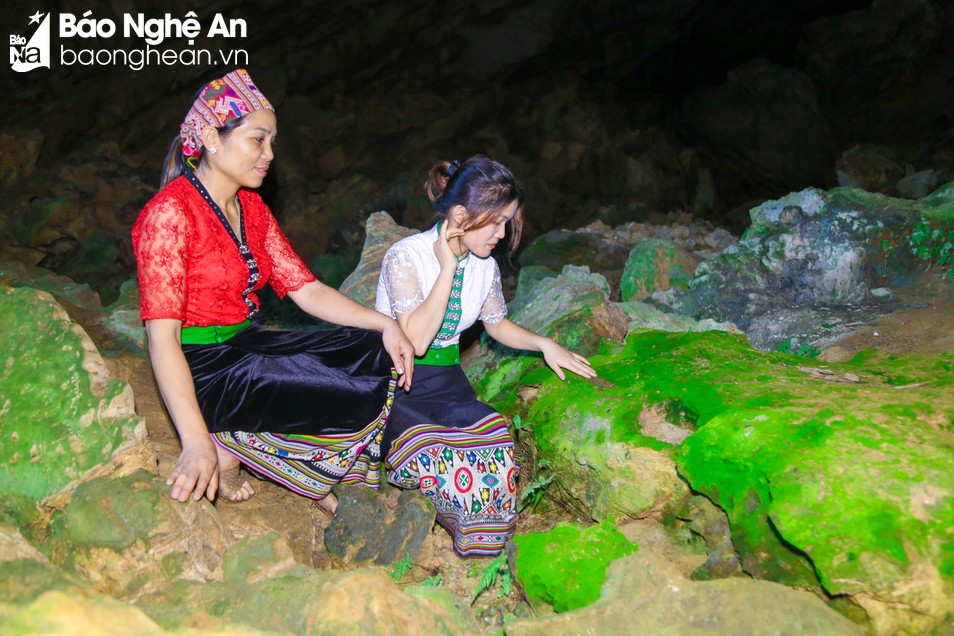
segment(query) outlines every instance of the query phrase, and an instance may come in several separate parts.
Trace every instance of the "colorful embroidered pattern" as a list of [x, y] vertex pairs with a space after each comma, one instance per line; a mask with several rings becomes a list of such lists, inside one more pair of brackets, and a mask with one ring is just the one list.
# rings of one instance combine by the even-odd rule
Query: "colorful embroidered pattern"
[[202, 148], [201, 133], [208, 126], [220, 127], [251, 112], [266, 109], [274, 111], [273, 107], [264, 95], [260, 92], [244, 69], [238, 69], [228, 73], [222, 78], [212, 81], [204, 87], [190, 109], [180, 127], [183, 154], [187, 157], [200, 157]]
[[215, 443], [239, 459], [245, 466], [301, 495], [315, 499], [323, 499], [337, 483], [360, 483], [377, 490], [381, 483], [381, 463], [380, 444], [393, 401], [397, 378], [396, 372], [392, 370], [386, 402], [378, 417], [357, 433], [322, 436], [311, 436], [268, 433], [223, 432], [211, 435]]
[[451, 533], [456, 551], [460, 556], [497, 555], [515, 531], [516, 517], [516, 484], [519, 468], [505, 420], [498, 414], [492, 414], [470, 427], [457, 429], [431, 424], [412, 426], [394, 442], [388, 458], [389, 467], [388, 482], [403, 488], [417, 488], [431, 500], [437, 510], [437, 521]]
[[456, 269], [443, 322], [441, 327], [430, 347], [431, 348], [440, 348], [445, 345], [438, 346], [435, 344], [439, 342], [443, 343], [454, 338], [462, 316], [462, 310], [461, 299], [465, 267], [461, 261]]

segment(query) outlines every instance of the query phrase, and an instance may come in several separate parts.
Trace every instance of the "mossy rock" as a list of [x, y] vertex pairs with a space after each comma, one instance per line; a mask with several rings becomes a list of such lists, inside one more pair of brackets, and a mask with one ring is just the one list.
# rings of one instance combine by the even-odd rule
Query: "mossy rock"
[[686, 289], [699, 261], [689, 252], [678, 247], [674, 242], [660, 239], [645, 239], [637, 242], [630, 251], [620, 283], [621, 296], [624, 301], [645, 299], [657, 291], [663, 291], [673, 288]]
[[515, 547], [508, 554], [514, 573], [534, 605], [545, 603], [558, 612], [564, 612], [583, 607], [599, 599], [607, 568], [615, 560], [640, 549], [618, 531], [611, 521], [591, 526], [583, 526], [561, 523], [548, 532], [518, 535], [512, 540]]
[[[590, 272], [588, 268], [567, 265], [557, 277], [544, 276], [538, 279], [509, 304], [509, 318], [520, 326], [553, 339], [560, 344], [582, 355], [590, 355], [596, 352], [604, 338], [620, 339], [625, 335], [627, 326], [626, 317], [616, 304], [609, 301], [609, 285], [603, 276]], [[497, 403], [497, 399], [509, 400], [520, 376], [543, 365], [542, 355], [528, 352], [510, 350], [485, 336], [480, 346], [470, 350], [462, 358], [462, 366], [482, 398], [500, 408], [506, 408], [506, 404]]]
[[[43, 547], [57, 565], [80, 574], [101, 592], [123, 596], [144, 594], [165, 586], [169, 580], [184, 579], [203, 581], [221, 580], [223, 573], [223, 560], [228, 540], [217, 512], [207, 500], [179, 502], [169, 496], [170, 487], [153, 474], [142, 470], [123, 477], [98, 477], [79, 484], [61, 519], [55, 519], [50, 528], [50, 538]], [[229, 573], [234, 579], [257, 572], [261, 560], [254, 557], [266, 550], [267, 539], [255, 542], [248, 538], [244, 551], [238, 547], [232, 556]], [[269, 566], [276, 572], [290, 557], [275, 560]]]
[[[624, 345], [606, 344], [603, 355], [591, 359], [601, 377], [590, 381], [573, 378], [563, 384], [536, 371], [521, 378], [519, 385], [536, 388], [511, 402], [522, 407], [523, 427], [531, 427], [539, 454], [562, 483], [579, 492], [605, 482], [607, 497], [585, 499], [599, 514], [602, 500], [619, 506], [618, 493], [640, 473], [632, 466], [646, 449], [675, 459], [679, 472], [689, 485], [725, 510], [732, 524], [732, 537], [747, 573], [792, 585], [808, 585], [851, 598], [865, 608], [877, 630], [885, 632], [907, 623], [933, 628], [954, 608], [954, 556], [949, 528], [954, 527], [954, 456], [949, 439], [954, 419], [954, 352], [930, 356], [895, 356], [868, 351], [845, 363], [811, 366], [800, 356], [755, 351], [742, 336], [720, 332], [682, 334], [645, 331], [631, 333]], [[607, 457], [622, 458], [629, 447], [628, 461], [608, 462]], [[685, 430], [682, 442], [674, 429]]]
[[229, 583], [241, 583], [262, 580], [307, 568], [295, 561], [292, 551], [284, 537], [275, 531], [271, 531], [261, 536], [246, 536], [228, 549], [223, 558], [223, 566], [224, 580]]
[[[764, 349], [774, 349], [780, 342], [793, 339], [823, 347], [835, 334], [830, 326], [873, 319], [931, 296], [921, 277], [931, 266], [914, 255], [915, 229], [924, 220], [934, 231], [947, 232], [954, 230], [954, 184], [948, 184], [929, 196], [916, 201], [898, 199], [851, 188], [838, 188], [827, 191], [811, 188], [761, 204], [750, 211], [751, 223], [740, 242], [699, 265], [687, 291], [667, 300], [674, 310], [694, 317], [733, 322], [746, 332], [755, 345]], [[793, 307], [808, 312], [824, 307], [824, 319], [810, 322], [796, 321], [786, 326], [783, 321]], [[933, 271], [944, 276], [945, 267], [934, 267]], [[864, 303], [864, 313], [857, 310]]]
[[74, 492], [66, 511], [66, 532], [69, 542], [77, 549], [101, 547], [119, 551], [132, 545], [138, 540], [146, 540], [158, 520], [157, 507], [160, 501], [161, 493], [144, 474], [116, 479], [99, 478], [80, 484]]
[[86, 334], [48, 293], [25, 287], [0, 287], [0, 356], [5, 362], [0, 372], [0, 432], [4, 440], [0, 448], [0, 504], [14, 520], [23, 526], [39, 519], [38, 505], [93, 469], [107, 462], [126, 446], [142, 438], [146, 432], [135, 412], [131, 388], [126, 382], [109, 379], [102, 358]]

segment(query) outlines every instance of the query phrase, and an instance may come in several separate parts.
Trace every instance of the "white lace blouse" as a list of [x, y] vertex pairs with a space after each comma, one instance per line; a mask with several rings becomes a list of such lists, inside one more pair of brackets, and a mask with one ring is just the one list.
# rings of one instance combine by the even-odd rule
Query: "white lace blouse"
[[[429, 230], [403, 239], [390, 247], [384, 257], [377, 287], [375, 308], [379, 311], [396, 319], [396, 313], [410, 313], [422, 304], [438, 278], [441, 268], [433, 247], [439, 234], [436, 226]], [[447, 340], [435, 341], [434, 346], [445, 347], [459, 343], [459, 334], [479, 320], [488, 324], [497, 324], [505, 318], [507, 310], [501, 287], [501, 278], [498, 265], [493, 258], [479, 258], [471, 254], [458, 265], [464, 268], [463, 284], [460, 302], [461, 317], [455, 333]]]

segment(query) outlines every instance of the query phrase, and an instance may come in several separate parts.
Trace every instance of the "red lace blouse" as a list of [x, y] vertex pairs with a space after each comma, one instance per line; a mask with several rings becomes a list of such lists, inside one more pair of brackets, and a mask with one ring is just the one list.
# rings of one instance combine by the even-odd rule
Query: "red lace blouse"
[[280, 298], [316, 279], [294, 251], [270, 210], [256, 192], [240, 189], [238, 194], [242, 212], [246, 243], [258, 267], [258, 277], [247, 296], [251, 302], [247, 305], [243, 296], [250, 284], [250, 269], [229, 232], [197, 189], [182, 175], [170, 183], [146, 204], [131, 232], [137, 262], [142, 320], [161, 319], [180, 319], [183, 326], [233, 325], [241, 322], [258, 310], [260, 303], [254, 291], [269, 283]]

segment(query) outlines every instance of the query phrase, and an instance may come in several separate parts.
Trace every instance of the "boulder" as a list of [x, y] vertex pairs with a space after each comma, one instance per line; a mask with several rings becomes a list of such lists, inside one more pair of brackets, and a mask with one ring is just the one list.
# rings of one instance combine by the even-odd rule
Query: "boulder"
[[621, 297], [621, 281], [635, 245], [642, 243], [662, 242], [684, 256], [685, 265], [694, 267], [696, 263], [719, 253], [737, 241], [724, 229], [716, 228], [704, 221], [698, 220], [687, 214], [667, 216], [669, 224], [629, 222], [613, 227], [597, 221], [573, 231], [555, 230], [542, 235], [529, 244], [520, 254], [521, 276], [530, 268], [543, 268], [552, 272], [554, 276], [566, 265], [587, 266], [593, 272], [603, 275], [610, 283], [612, 299]]
[[54, 542], [59, 544], [54, 561], [61, 565], [60, 558], [101, 592], [130, 599], [145, 595], [165, 586], [172, 580], [214, 581], [223, 579], [222, 560], [229, 542], [217, 512], [207, 500], [179, 502], [168, 496], [168, 487], [153, 474], [141, 471], [121, 478], [96, 478], [83, 483], [77, 488], [65, 510], [61, 533], [55, 533]]
[[750, 213], [752, 224], [739, 243], [700, 264], [686, 294], [673, 294], [666, 299], [674, 310], [692, 317], [734, 322], [759, 348], [774, 349], [784, 342], [822, 347], [851, 331], [850, 327], [904, 307], [905, 303], [922, 302], [926, 294], [919, 278], [932, 261], [920, 262], [915, 253], [920, 244], [937, 242], [930, 234], [936, 229], [942, 234], [954, 228], [954, 184], [948, 184], [930, 196], [916, 201], [895, 199], [854, 189], [804, 190], [753, 208]]
[[389, 247], [399, 240], [418, 232], [397, 225], [387, 212], [376, 212], [368, 217], [366, 228], [366, 238], [358, 266], [345, 280], [340, 287], [340, 291], [354, 300], [370, 308], [374, 307], [379, 274], [384, 255]]
[[122, 471], [122, 465], [145, 465], [154, 455], [145, 442], [145, 426], [135, 412], [132, 390], [125, 382], [110, 378], [100, 353], [80, 326], [72, 322], [60, 305], [48, 293], [26, 287], [0, 287], [0, 351], [5, 362], [0, 374], [0, 407], [4, 442], [0, 448], [0, 503], [18, 524], [27, 524], [40, 518], [39, 503], [53, 503], [52, 498], [63, 491], [66, 495], [80, 480], [104, 471]]
[[673, 287], [686, 289], [698, 263], [691, 253], [681, 249], [671, 241], [659, 240], [645, 240], [636, 243], [631, 250], [627, 259], [620, 284], [621, 297], [624, 301], [633, 300], [643, 300], [657, 291], [666, 291]]
[[891, 158], [885, 150], [869, 145], [855, 145], [843, 153], [836, 163], [836, 170], [839, 186], [846, 187], [858, 188], [871, 192], [892, 195], [897, 194], [896, 185], [905, 175], [904, 167]]
[[[709, 319], [698, 320], [679, 314], [664, 312], [649, 304], [636, 301], [618, 303], [618, 307], [622, 310], [628, 321], [627, 333], [640, 329], [645, 329], [676, 332], [690, 331], [695, 332], [716, 330], [742, 333], [734, 324], [726, 322], [722, 323]], [[657, 292], [652, 299], [669, 299], [669, 294]]]
[[334, 516], [324, 532], [324, 543], [332, 559], [341, 566], [379, 565], [388, 566], [409, 556], [412, 561], [419, 561], [424, 543], [435, 522], [435, 509], [421, 494], [410, 490], [398, 492], [392, 487], [381, 493], [360, 486], [337, 488], [339, 504]]

